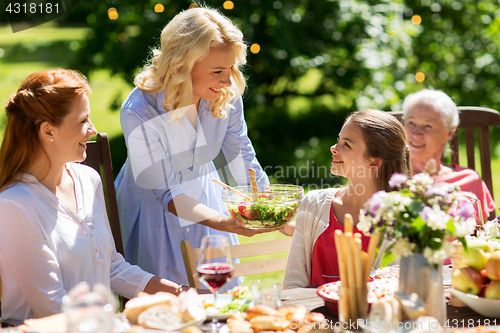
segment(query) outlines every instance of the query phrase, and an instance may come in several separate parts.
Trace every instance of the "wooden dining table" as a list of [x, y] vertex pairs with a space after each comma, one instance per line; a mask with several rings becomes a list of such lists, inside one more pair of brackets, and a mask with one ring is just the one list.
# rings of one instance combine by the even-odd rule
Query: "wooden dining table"
[[[459, 307], [450, 306], [450, 285], [444, 285], [444, 292], [446, 299], [447, 317], [447, 321], [444, 326], [449, 329], [462, 328], [470, 328], [478, 326], [493, 326], [500, 325], [500, 319], [490, 318], [478, 314], [467, 306]], [[284, 290], [281, 292], [282, 306], [305, 306], [308, 312], [318, 312], [323, 314], [328, 321], [337, 322], [338, 320], [337, 316], [332, 314], [326, 307], [323, 299], [317, 295], [317, 287], [309, 288], [297, 288]], [[451, 273], [451, 266], [443, 266], [443, 273]]]

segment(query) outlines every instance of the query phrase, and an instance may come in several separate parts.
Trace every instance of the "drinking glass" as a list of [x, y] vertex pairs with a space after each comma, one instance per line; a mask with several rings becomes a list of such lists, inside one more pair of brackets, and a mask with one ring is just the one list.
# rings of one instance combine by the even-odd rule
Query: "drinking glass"
[[[217, 312], [217, 297], [220, 288], [229, 281], [232, 276], [234, 270], [230, 253], [230, 247], [229, 240], [226, 236], [220, 235], [208, 235], [203, 237], [200, 249], [200, 255], [198, 263], [197, 270], [199, 276], [200, 282], [210, 289], [214, 296], [214, 307]], [[212, 320], [212, 332], [218, 332], [221, 326], [215, 313]]]
[[265, 305], [278, 310], [281, 306], [281, 283], [277, 281], [269, 279], [265, 279], [263, 280], [259, 279], [252, 283], [252, 297], [255, 305]]
[[71, 289], [69, 293], [63, 299], [63, 309], [67, 316], [68, 323], [67, 330], [70, 333], [111, 333], [113, 330], [113, 320], [116, 309], [117, 302], [116, 297], [112, 294], [108, 288], [101, 284], [96, 284], [92, 290], [87, 283], [83, 282]]
[[482, 230], [484, 225], [484, 217], [481, 202], [480, 200], [473, 198], [466, 198], [468, 199], [463, 199], [459, 200], [458, 205], [458, 209], [461, 209], [463, 205], [471, 205], [474, 211], [473, 215], [475, 219], [476, 223], [476, 234], [478, 230]]
[[484, 218], [483, 211], [481, 203], [482, 202], [478, 199], [471, 199], [470, 201], [473, 206], [475, 211], [475, 217], [477, 226], [478, 225], [482, 228], [484, 225]]

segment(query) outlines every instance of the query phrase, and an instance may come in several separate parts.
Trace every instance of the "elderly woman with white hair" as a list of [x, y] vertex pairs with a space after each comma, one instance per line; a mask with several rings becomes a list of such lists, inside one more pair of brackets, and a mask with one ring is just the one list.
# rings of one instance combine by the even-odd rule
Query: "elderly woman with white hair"
[[483, 206], [483, 214], [486, 221], [490, 211], [494, 210], [496, 206], [489, 191], [477, 172], [457, 165], [446, 165], [441, 162], [445, 145], [451, 138], [456, 129], [459, 122], [459, 116], [457, 106], [448, 95], [441, 91], [430, 89], [424, 89], [406, 97], [403, 104], [404, 122], [408, 140], [411, 150], [411, 165], [413, 174], [424, 172], [431, 158], [436, 162], [433, 172], [436, 183], [447, 183], [459, 186], [462, 191], [473, 193], [481, 202]]

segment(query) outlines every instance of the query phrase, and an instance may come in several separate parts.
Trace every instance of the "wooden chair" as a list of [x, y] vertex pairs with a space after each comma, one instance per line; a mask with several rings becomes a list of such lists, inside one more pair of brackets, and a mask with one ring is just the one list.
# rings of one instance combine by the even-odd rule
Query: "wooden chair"
[[[495, 126], [500, 125], [500, 113], [494, 109], [479, 107], [464, 106], [458, 107], [460, 120], [457, 130], [450, 140], [451, 156], [451, 164], [459, 164], [459, 129], [463, 128], [465, 133], [465, 138], [467, 158], [467, 167], [476, 170], [474, 147], [475, 147], [474, 129], [477, 128], [478, 133], [477, 136], [478, 142], [477, 146], [480, 152], [481, 176], [492, 196], [493, 196], [492, 174], [491, 167], [491, 155], [489, 135], [489, 126]], [[403, 111], [393, 111], [389, 113], [395, 116], [403, 123]], [[495, 217], [495, 211], [492, 211], [489, 217], [491, 219]]]
[[124, 254], [121, 233], [115, 189], [109, 141], [108, 137], [106, 133], [98, 133], [95, 141], [91, 141], [87, 142], [87, 159], [81, 163], [93, 167], [101, 176], [106, 204], [107, 211], [117, 251], [123, 255]]
[[[232, 259], [257, 256], [289, 251], [293, 237], [288, 237], [281, 239], [255, 243], [235, 245], [230, 247]], [[284, 270], [286, 268], [287, 256], [264, 260], [235, 264], [234, 267], [233, 277], [245, 276], [249, 275], [266, 273]], [[181, 249], [190, 287], [202, 288], [196, 268], [196, 262], [199, 260], [200, 248], [192, 248], [191, 241], [181, 241]], [[213, 259], [224, 256], [220, 251], [220, 254], [214, 253]]]

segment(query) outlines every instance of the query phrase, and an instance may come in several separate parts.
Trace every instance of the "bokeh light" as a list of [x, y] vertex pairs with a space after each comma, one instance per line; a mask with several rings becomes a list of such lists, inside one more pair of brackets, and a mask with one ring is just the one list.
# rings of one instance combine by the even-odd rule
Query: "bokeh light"
[[154, 7], [154, 11], [157, 13], [161, 13], [164, 12], [164, 5], [158, 3], [158, 5], [157, 3]]
[[119, 34], [118, 39], [123, 42], [127, 40], [128, 38], [128, 34], [124, 32], [123, 32]]
[[260, 50], [260, 45], [256, 43], [255, 43], [251, 45], [250, 50], [253, 54], [257, 54]]
[[116, 8], [112, 7], [108, 9], [108, 15], [111, 20], [116, 20], [118, 17], [119, 16], [117, 12]]
[[421, 24], [422, 20], [421, 16], [419, 15], [413, 15], [411, 19], [412, 23], [417, 25]]
[[425, 74], [422, 72], [417, 72], [415, 75], [415, 77], [416, 81], [420, 83], [424, 81], [425, 79]]
[[225, 1], [223, 4], [223, 8], [227, 10], [231, 10], [234, 9], [234, 3], [231, 1]]

